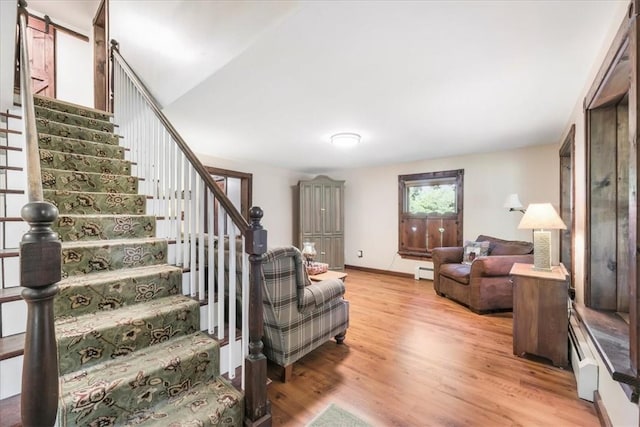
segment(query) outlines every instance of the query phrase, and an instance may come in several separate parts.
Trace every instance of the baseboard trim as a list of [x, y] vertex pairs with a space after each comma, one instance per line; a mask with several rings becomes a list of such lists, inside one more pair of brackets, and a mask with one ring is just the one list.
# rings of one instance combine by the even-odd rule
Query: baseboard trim
[[409, 278], [414, 278], [414, 274], [385, 270], [366, 267], [349, 265], [345, 265], [345, 269], [349, 269], [378, 274], [400, 277]]
[[594, 404], [601, 426], [606, 427], [614, 427], [609, 417], [601, 397], [597, 389], [594, 393]]

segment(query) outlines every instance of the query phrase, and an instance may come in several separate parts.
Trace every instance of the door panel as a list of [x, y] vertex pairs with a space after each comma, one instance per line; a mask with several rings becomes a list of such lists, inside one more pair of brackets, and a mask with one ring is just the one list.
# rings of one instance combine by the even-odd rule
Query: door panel
[[46, 24], [44, 20], [29, 15], [28, 19], [27, 38], [29, 46], [30, 63], [32, 80], [32, 89], [34, 93], [50, 97], [55, 97], [55, 43], [54, 26]]

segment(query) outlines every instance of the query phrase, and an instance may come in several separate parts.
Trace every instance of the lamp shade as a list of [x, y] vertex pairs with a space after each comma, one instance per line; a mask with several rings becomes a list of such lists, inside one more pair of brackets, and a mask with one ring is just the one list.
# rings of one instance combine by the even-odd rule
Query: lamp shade
[[519, 210], [523, 208], [523, 206], [521, 202], [517, 193], [513, 193], [508, 196], [505, 201], [503, 207], [512, 210]]
[[566, 226], [556, 211], [550, 203], [533, 203], [528, 206], [518, 226], [519, 229], [566, 229]]

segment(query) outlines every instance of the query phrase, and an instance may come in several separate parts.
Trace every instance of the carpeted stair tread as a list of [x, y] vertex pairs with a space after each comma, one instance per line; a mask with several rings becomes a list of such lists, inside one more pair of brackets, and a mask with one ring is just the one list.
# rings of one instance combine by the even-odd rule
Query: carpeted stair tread
[[128, 238], [141, 238], [154, 237], [156, 228], [156, 217], [148, 215], [128, 215], [124, 214], [114, 215], [104, 215], [96, 214], [92, 215], [70, 214], [60, 214], [53, 226], [53, 230], [59, 234], [59, 238], [63, 241], [98, 240], [108, 240]]
[[34, 95], [34, 105], [47, 108], [53, 109], [58, 111], [67, 112], [78, 115], [106, 121], [111, 119], [113, 114], [108, 112], [68, 102], [39, 95]]
[[89, 274], [106, 271], [113, 271], [119, 269], [126, 269], [166, 263], [168, 243], [166, 239], [156, 238], [142, 238], [138, 239], [127, 239], [109, 240], [62, 242], [62, 267], [63, 277], [67, 277], [82, 274]]
[[162, 343], [173, 338], [199, 332], [200, 310], [199, 302], [181, 295], [157, 299], [147, 302], [126, 306], [115, 310], [101, 311], [76, 317], [57, 318], [55, 327], [59, 354], [59, 370], [62, 375], [132, 353], [132, 352]]
[[69, 125], [42, 118], [36, 118], [36, 127], [39, 132], [89, 141], [94, 142], [98, 142], [115, 145], [119, 144], [119, 136], [110, 132], [87, 129], [79, 126]]
[[54, 301], [54, 313], [56, 317], [80, 316], [92, 312], [115, 309], [128, 305], [140, 303], [181, 293], [182, 269], [168, 264], [163, 264], [129, 269], [124, 272], [120, 270], [101, 272], [91, 274], [75, 276], [61, 280], [59, 284], [59, 292]]
[[223, 378], [219, 377], [177, 395], [153, 409], [151, 413], [142, 411], [135, 420], [135, 425], [148, 426], [179, 426], [183, 427], [198, 426], [232, 426], [239, 427], [243, 425], [244, 409], [244, 394], [235, 388]]
[[42, 185], [44, 190], [64, 190], [73, 191], [96, 192], [136, 194], [138, 190], [138, 178], [128, 175], [118, 175], [86, 172], [70, 171], [58, 169], [41, 168], [42, 176]]
[[[110, 391], [114, 386], [111, 381], [102, 380], [94, 385], [94, 393], [90, 395], [83, 394], [77, 397], [78, 401], [83, 398], [80, 408], [76, 412], [86, 416], [77, 423], [69, 420], [63, 416], [60, 420], [62, 425], [111, 426], [158, 426], [181, 427], [216, 426], [230, 426], [239, 427], [243, 425], [244, 407], [244, 395], [221, 377], [217, 377], [206, 382], [196, 384], [185, 382], [182, 386], [182, 391], [173, 391], [175, 395], [162, 401], [154, 406], [147, 402], [148, 394], [144, 393], [135, 395], [136, 405], [130, 410], [123, 410], [112, 403]], [[90, 399], [96, 395], [98, 399]]]
[[39, 149], [41, 167], [51, 169], [65, 170], [100, 173], [105, 174], [130, 175], [131, 171], [131, 161], [89, 155], [68, 153], [64, 152], [45, 149]]
[[35, 105], [35, 113], [36, 117], [46, 119], [60, 123], [76, 126], [80, 126], [89, 129], [112, 133], [114, 132], [114, 124], [107, 120], [101, 120], [89, 117], [77, 115], [72, 113]]
[[105, 157], [113, 159], [124, 159], [125, 150], [122, 146], [87, 141], [39, 132], [38, 137], [39, 147], [42, 149], [47, 149], [62, 152], [89, 155], [100, 157]]
[[60, 214], [144, 214], [146, 205], [146, 196], [134, 194], [97, 192], [87, 193], [74, 191], [58, 190], [49, 190], [45, 189], [43, 192], [45, 200], [54, 204], [58, 209]]

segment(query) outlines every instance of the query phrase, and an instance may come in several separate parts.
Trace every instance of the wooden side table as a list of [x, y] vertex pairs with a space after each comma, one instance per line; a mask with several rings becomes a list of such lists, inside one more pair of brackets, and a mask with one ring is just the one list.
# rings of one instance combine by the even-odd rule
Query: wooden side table
[[556, 366], [565, 368], [568, 364], [568, 291], [567, 272], [563, 265], [554, 266], [550, 272], [532, 270], [532, 264], [515, 263], [510, 272], [513, 284], [513, 353], [518, 356], [530, 354], [548, 358]]
[[328, 270], [326, 272], [315, 275], [309, 275], [309, 279], [312, 281], [320, 281], [330, 279], [337, 278], [343, 281], [343, 283], [346, 279], [347, 275], [345, 272]]

